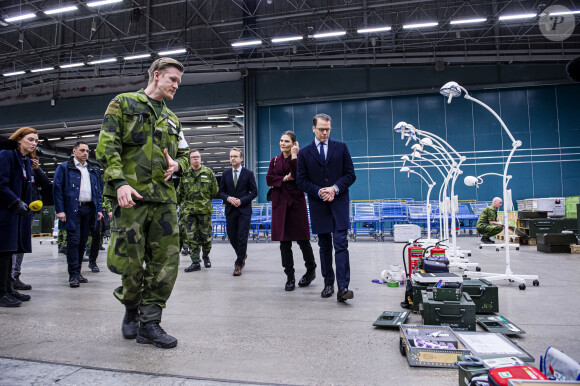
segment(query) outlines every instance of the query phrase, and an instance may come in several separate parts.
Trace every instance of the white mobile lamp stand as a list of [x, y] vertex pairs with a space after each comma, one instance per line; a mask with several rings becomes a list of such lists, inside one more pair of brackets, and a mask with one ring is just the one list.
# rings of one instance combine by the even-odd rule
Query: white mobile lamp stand
[[[507, 127], [500, 117], [488, 106], [477, 99], [470, 96], [467, 90], [455, 82], [448, 82], [440, 89], [440, 93], [444, 96], [448, 97], [448, 103], [451, 103], [452, 97], [460, 97], [462, 93], [465, 93], [465, 98], [482, 106], [490, 112], [499, 122], [506, 133], [512, 141], [512, 148], [505, 164], [503, 176], [503, 193], [504, 215], [504, 229], [508, 229], [507, 188], [508, 180], [507, 173], [510, 161], [516, 149], [522, 145], [521, 141], [516, 141]], [[470, 273], [475, 276], [484, 276], [488, 281], [505, 280], [520, 282], [519, 289], [526, 290], [525, 280], [533, 280], [533, 286], [539, 286], [538, 275], [515, 275], [511, 269], [510, 260], [509, 238], [505, 236], [505, 243], [504, 247], [506, 255], [506, 261], [505, 263], [506, 269], [504, 274], [498, 274], [479, 272]]]
[[[448, 255], [453, 258], [461, 258], [471, 254], [470, 251], [457, 249], [455, 228], [456, 224], [456, 210], [457, 200], [454, 194], [454, 188], [457, 177], [463, 172], [459, 169], [461, 165], [467, 158], [462, 156], [447, 142], [436, 135], [426, 131], [417, 129], [412, 125], [405, 122], [399, 122], [394, 128], [395, 132], [401, 133], [401, 138], [404, 139], [406, 135], [408, 138], [406, 145], [412, 140], [419, 140], [421, 147], [425, 146], [429, 146], [435, 149], [450, 166], [449, 172], [442, 186], [444, 192], [443, 203], [445, 223], [445, 231], [444, 238], [448, 238], [451, 233], [452, 246], [452, 250]], [[448, 202], [450, 207], [451, 221], [453, 225], [453, 231], [449, 232], [447, 221], [447, 208]], [[451, 180], [451, 195], [449, 202], [446, 195], [449, 182]], [[419, 148], [414, 147], [413, 159], [420, 156]], [[424, 137], [418, 139], [418, 134]], [[457, 157], [456, 161], [453, 155]]]
[[423, 243], [431, 243], [434, 245], [438, 240], [429, 238], [431, 237], [431, 213], [430, 196], [432, 189], [436, 184], [430, 175], [423, 167], [419, 166], [418, 167], [425, 172], [431, 181], [430, 182], [421, 174], [413, 170], [408, 167], [403, 166], [400, 170], [400, 172], [407, 172], [409, 178], [411, 172], [412, 173], [418, 175], [428, 186], [427, 200], [426, 204], [427, 228], [427, 239], [419, 239], [418, 242]]
[[[483, 182], [482, 177], [492, 175], [503, 177], [503, 174], [493, 173], [486, 173], [476, 177], [474, 176], [465, 176], [464, 181], [465, 185], [470, 186], [476, 186], [477, 189]], [[505, 244], [487, 244], [483, 243], [479, 245], [479, 249], [488, 248], [495, 248], [497, 252], [501, 249], [505, 248]], [[510, 243], [509, 246], [510, 248], [514, 248], [519, 251], [519, 243]], [[504, 231], [505, 237], [509, 237], [509, 232]], [[508, 175], [507, 177], [508, 183], [512, 176]], [[513, 241], [515, 237], [515, 233], [511, 236]], [[509, 203], [503, 203], [504, 205], [511, 206]]]

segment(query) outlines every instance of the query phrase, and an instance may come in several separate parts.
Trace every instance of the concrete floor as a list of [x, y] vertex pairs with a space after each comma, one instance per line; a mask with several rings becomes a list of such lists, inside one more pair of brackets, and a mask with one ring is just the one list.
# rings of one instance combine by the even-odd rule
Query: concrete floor
[[[32, 300], [15, 309], [0, 308], [0, 385], [58, 384], [215, 384], [224, 382], [254, 384], [413, 385], [420, 384], [457, 385], [457, 370], [411, 367], [399, 352], [399, 330], [380, 330], [371, 325], [384, 310], [398, 311], [404, 294], [404, 287], [392, 288], [371, 282], [392, 264], [400, 264], [403, 245], [391, 241], [375, 242], [362, 237], [349, 244], [351, 259], [351, 287], [356, 297], [346, 304], [336, 303], [336, 298], [323, 299], [319, 296], [323, 286], [320, 274], [310, 287], [285, 292], [278, 243], [249, 243], [247, 264], [241, 277], [232, 277], [234, 255], [228, 242], [216, 241], [211, 254], [213, 268], [191, 273], [182, 272], [190, 264], [188, 256], [181, 256], [181, 270], [174, 290], [164, 314], [162, 326], [179, 340], [177, 348], [165, 350], [123, 339], [120, 330], [124, 309], [111, 294], [121, 280], [105, 268], [105, 251], [99, 255], [101, 273], [83, 272], [90, 282], [75, 289], [68, 287], [65, 258], [48, 239], [33, 238], [33, 253], [25, 255], [22, 279], [34, 287], [30, 292]], [[580, 359], [579, 311], [580, 307], [580, 255], [540, 253], [533, 247], [526, 246], [511, 253], [513, 272], [523, 274], [539, 274], [541, 286], [519, 290], [517, 283], [499, 282], [500, 313], [528, 332], [516, 341], [538, 361], [548, 346], [560, 348], [576, 359]], [[504, 252], [477, 249], [477, 237], [461, 236], [457, 244], [474, 252], [471, 261], [480, 263], [484, 271], [501, 272], [505, 271]], [[412, 314], [406, 322], [421, 324], [421, 316]], [[294, 245], [295, 261], [301, 262], [300, 250]], [[301, 263], [296, 265], [298, 278], [305, 272]]]

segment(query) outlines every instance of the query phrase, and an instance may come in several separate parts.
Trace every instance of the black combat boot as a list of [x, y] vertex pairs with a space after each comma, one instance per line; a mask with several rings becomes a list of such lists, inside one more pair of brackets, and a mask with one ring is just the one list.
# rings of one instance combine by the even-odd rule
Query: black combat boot
[[285, 291], [293, 291], [295, 288], [295, 279], [294, 275], [288, 275], [287, 277], [287, 281], [285, 285]]
[[32, 296], [24, 294], [20, 293], [12, 288], [12, 286], [9, 286], [7, 290], [7, 293], [12, 297], [18, 300], [23, 301], [28, 301], [32, 298], [30, 297]]
[[177, 339], [174, 337], [167, 334], [161, 327], [158, 322], [147, 322], [140, 325], [138, 334], [136, 339], [137, 343], [146, 344], [152, 344], [157, 347], [162, 348], [174, 348], [177, 344]]
[[20, 275], [20, 273], [19, 273], [14, 276], [14, 279], [12, 279], [12, 284], [14, 289], [17, 290], [31, 290], [31, 285], [27, 284], [23, 282], [19, 279]]
[[9, 294], [8, 293], [0, 297], [0, 307], [15, 307], [20, 306], [22, 302], [19, 300], [13, 297]]
[[125, 339], [136, 339], [139, 329], [139, 318], [138, 309], [131, 309], [127, 309], [123, 320], [122, 327], [122, 334]]

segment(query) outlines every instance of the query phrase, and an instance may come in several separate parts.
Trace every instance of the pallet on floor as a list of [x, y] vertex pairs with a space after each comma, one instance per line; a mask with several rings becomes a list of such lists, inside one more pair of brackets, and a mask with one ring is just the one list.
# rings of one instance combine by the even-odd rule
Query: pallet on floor
[[[516, 236], [512, 239], [511, 235], [509, 238], [511, 243], [512, 242], [516, 243], [520, 242], [520, 237]], [[501, 234], [497, 235], [494, 237], [498, 240], [505, 240], [503, 233]]]
[[580, 254], [580, 245], [570, 245], [571, 253], [574, 254]]
[[31, 237], [34, 238], [47, 237], [51, 237], [52, 235], [52, 233], [41, 233], [37, 234], [32, 234]]

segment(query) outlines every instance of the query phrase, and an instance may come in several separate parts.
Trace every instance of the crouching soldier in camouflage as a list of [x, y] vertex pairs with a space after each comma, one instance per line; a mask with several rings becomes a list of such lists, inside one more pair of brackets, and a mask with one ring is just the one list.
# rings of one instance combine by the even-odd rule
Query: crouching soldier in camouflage
[[218, 191], [218, 185], [212, 170], [201, 164], [201, 154], [196, 150], [192, 150], [190, 154], [191, 168], [183, 174], [177, 193], [178, 204], [180, 205], [179, 214], [180, 240], [182, 245], [185, 241], [189, 247], [192, 263], [184, 272], [193, 272], [201, 269], [200, 260], [200, 252], [201, 250], [205, 268], [211, 268], [209, 256], [212, 244], [212, 226], [211, 215], [213, 211], [211, 197], [216, 195]]
[[477, 222], [476, 227], [478, 233], [482, 235], [481, 241], [486, 244], [491, 244], [495, 243], [490, 238], [500, 233], [503, 229], [504, 225], [497, 221], [497, 210], [501, 207], [502, 203], [502, 199], [496, 196], [493, 200], [492, 205], [484, 209], [481, 214]]
[[127, 307], [122, 326], [122, 335], [128, 339], [137, 339], [137, 343], [147, 343], [163, 348], [175, 347], [178, 340], [167, 334], [159, 325], [164, 308], [176, 281], [179, 262], [179, 237], [176, 208], [177, 201], [175, 188], [171, 178], [174, 173], [189, 169], [188, 154], [189, 150], [176, 115], [168, 109], [163, 100], [172, 100], [180, 82], [183, 71], [182, 63], [170, 58], [161, 58], [154, 61], [149, 70], [149, 82], [146, 88], [136, 92], [120, 94], [111, 101], [105, 113], [97, 149], [97, 157], [103, 163], [105, 187], [104, 195], [113, 198], [110, 242], [107, 255], [107, 264], [110, 271], [122, 275], [122, 286], [114, 290], [114, 296]]

